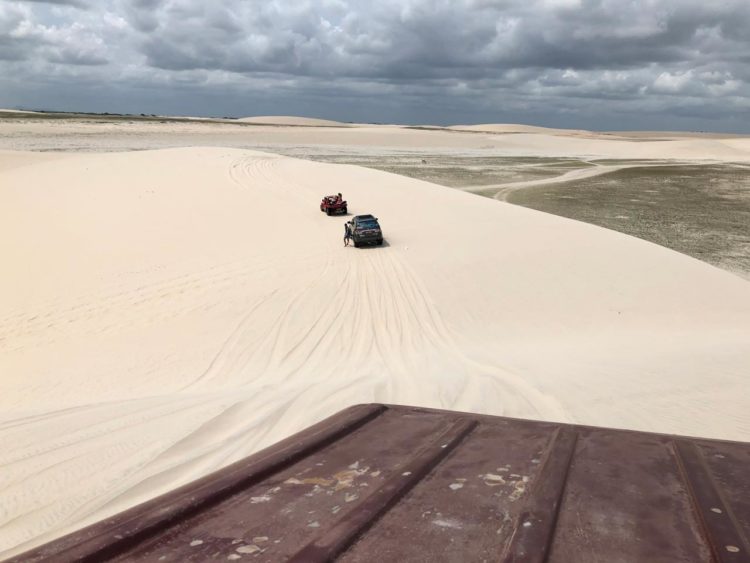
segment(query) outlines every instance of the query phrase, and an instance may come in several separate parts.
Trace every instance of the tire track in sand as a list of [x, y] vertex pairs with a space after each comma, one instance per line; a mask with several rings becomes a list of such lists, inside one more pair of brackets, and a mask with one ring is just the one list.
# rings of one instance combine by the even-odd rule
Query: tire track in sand
[[[489, 396], [497, 399], [491, 410], [522, 411], [565, 419], [567, 414], [556, 401], [500, 365], [487, 365], [474, 361], [466, 355], [418, 277], [401, 259], [396, 249], [388, 247], [347, 251], [342, 259], [340, 245], [327, 245], [325, 255], [320, 257], [324, 265], [314, 277], [300, 275], [301, 286], [282, 288], [245, 317], [240, 328], [219, 352], [209, 373], [203, 379], [230, 385], [244, 385], [262, 380], [268, 383], [279, 384], [313, 378], [341, 378], [356, 372], [387, 376], [387, 400], [404, 401], [401, 397], [430, 398], [431, 402], [446, 406], [486, 404]], [[284, 186], [283, 191], [306, 215], [310, 211], [300, 206], [301, 188], [283, 170], [285, 159], [252, 157], [232, 166], [233, 178], [240, 183], [261, 182], [270, 188]], [[436, 374], [433, 389], [427, 391], [412, 383], [423, 373]], [[253, 324], [254, 317], [271, 321], [262, 333]]]
[[577, 169], [568, 171], [558, 176], [548, 178], [528, 180], [497, 184], [466, 186], [455, 188], [463, 191], [476, 192], [481, 192], [494, 189], [496, 190], [492, 197], [500, 201], [507, 201], [507, 197], [513, 192], [520, 189], [545, 185], [569, 182], [579, 180], [586, 179], [630, 168], [638, 168], [660, 166], [664, 164], [660, 162], [651, 164], [641, 163], [634, 163], [614, 165], [605, 165], [584, 161], [595, 166]]

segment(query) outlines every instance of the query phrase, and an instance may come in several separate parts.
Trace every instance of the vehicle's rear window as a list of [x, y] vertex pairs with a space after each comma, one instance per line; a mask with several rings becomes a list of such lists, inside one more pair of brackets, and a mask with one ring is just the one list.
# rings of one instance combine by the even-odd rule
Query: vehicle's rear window
[[357, 227], [360, 229], [375, 229], [379, 228], [379, 224], [377, 222], [373, 221], [366, 221], [358, 223]]

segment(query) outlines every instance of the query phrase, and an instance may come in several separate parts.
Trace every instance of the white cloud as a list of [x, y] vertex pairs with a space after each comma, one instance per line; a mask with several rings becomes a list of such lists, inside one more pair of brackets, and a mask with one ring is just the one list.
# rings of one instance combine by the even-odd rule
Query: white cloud
[[674, 94], [683, 91], [693, 80], [693, 73], [691, 69], [687, 71], [678, 73], [663, 72], [656, 78], [653, 84], [653, 90], [656, 92]]

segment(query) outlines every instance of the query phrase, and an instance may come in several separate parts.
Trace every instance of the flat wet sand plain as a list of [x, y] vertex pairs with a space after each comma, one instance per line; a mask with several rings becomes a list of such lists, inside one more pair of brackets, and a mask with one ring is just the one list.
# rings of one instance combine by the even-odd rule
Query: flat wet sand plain
[[307, 158], [318, 161], [363, 166], [451, 187], [462, 188], [468, 191], [492, 194], [494, 186], [514, 182], [542, 180], [561, 175], [571, 170], [593, 166], [587, 162], [570, 158], [518, 157], [455, 155], [437, 153], [425, 154], [420, 153], [414, 154], [393, 153], [389, 154], [372, 155], [310, 154]]
[[519, 189], [508, 194], [507, 202], [594, 224], [641, 238], [683, 253], [750, 279], [750, 168], [742, 165], [681, 165], [629, 168], [578, 181]]

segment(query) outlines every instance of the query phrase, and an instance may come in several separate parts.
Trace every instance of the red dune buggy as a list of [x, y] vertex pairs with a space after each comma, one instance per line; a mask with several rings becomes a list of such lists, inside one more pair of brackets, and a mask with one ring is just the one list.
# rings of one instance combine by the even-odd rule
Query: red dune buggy
[[347, 202], [341, 198], [341, 194], [337, 194], [339, 195], [324, 196], [320, 204], [320, 210], [328, 215], [342, 214], [347, 215]]

